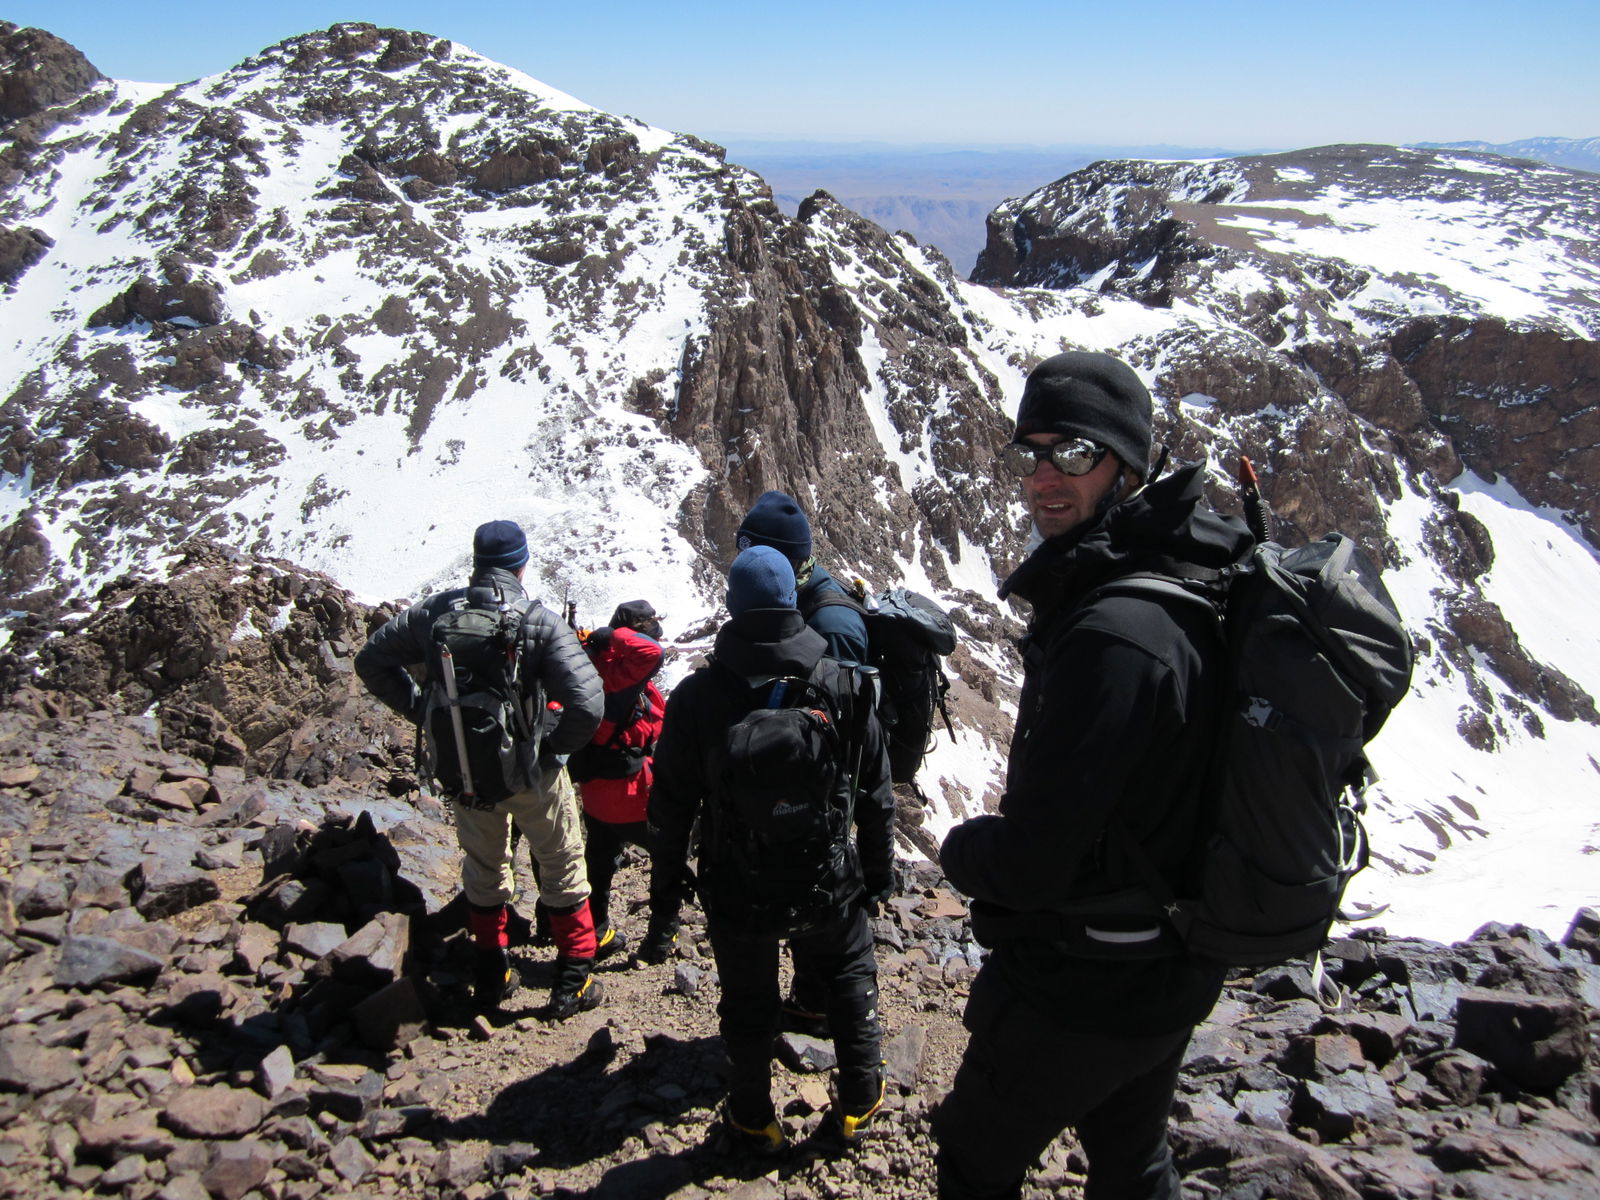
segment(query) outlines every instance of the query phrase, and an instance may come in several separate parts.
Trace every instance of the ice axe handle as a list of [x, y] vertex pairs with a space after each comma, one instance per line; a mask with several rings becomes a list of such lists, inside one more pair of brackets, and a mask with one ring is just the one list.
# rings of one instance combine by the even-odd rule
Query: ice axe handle
[[461, 714], [457, 683], [452, 654], [448, 646], [441, 646], [439, 652], [442, 680], [447, 698], [457, 750], [462, 782], [463, 801], [473, 808], [476, 795], [469, 764], [464, 726]]
[[1256, 543], [1261, 544], [1271, 540], [1272, 532], [1272, 520], [1270, 512], [1261, 494], [1258, 477], [1250, 458], [1240, 455], [1238, 481], [1246, 522]]

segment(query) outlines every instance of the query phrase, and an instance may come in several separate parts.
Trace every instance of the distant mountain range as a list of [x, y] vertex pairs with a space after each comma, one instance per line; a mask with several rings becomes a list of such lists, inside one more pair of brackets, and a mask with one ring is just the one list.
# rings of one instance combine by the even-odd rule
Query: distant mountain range
[[1241, 152], [1217, 147], [1080, 145], [997, 147], [993, 148], [761, 141], [726, 138], [729, 159], [753, 170], [767, 180], [781, 209], [793, 216], [806, 196], [820, 189], [888, 231], [908, 231], [920, 242], [938, 247], [961, 275], [969, 274], [985, 242], [985, 219], [1002, 201], [1031, 192], [1093, 162], [1107, 159], [1220, 157]]
[[1477, 141], [1469, 141], [1446, 143], [1416, 143], [1419, 149], [1465, 149], [1527, 159], [1590, 172], [1600, 172], [1600, 137], [1580, 138], [1538, 137], [1506, 143], [1492, 143]]
[[[1099, 160], [1209, 159], [1261, 153], [1255, 148], [1169, 145], [1091, 145], [966, 147], [760, 140], [722, 137], [730, 158], [766, 178], [781, 209], [793, 216], [806, 196], [819, 189], [889, 231], [905, 230], [922, 243], [938, 247], [961, 275], [969, 274], [984, 244], [986, 216], [1003, 201], [1027, 194]], [[1507, 143], [1469, 142], [1419, 144], [1419, 148], [1476, 150], [1593, 172], [1600, 171], [1600, 139], [1542, 137]]]

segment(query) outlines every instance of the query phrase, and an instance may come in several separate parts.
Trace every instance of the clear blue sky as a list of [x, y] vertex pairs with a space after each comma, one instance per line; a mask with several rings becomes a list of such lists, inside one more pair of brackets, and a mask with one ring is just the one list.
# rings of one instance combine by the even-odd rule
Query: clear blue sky
[[2, 0], [0, 18], [47, 29], [75, 44], [104, 72], [116, 78], [178, 82], [217, 72], [284, 38], [347, 19], [420, 30], [454, 40], [606, 110], [703, 136], [987, 144], [1172, 144], [1284, 149], [1340, 141], [1401, 142], [1600, 136], [1600, 0], [1459, 0], [1455, 2], [1284, 0], [1007, 0], [905, 3], [900, 0], [799, 0], [793, 3], [523, 2], [368, 0], [179, 3], [160, 0]]

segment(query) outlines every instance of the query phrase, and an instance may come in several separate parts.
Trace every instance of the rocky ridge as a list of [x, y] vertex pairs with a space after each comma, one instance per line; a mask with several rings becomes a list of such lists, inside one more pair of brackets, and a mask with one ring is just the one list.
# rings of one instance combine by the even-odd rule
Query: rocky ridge
[[[212, 613], [228, 630], [132, 676], [76, 635], [135, 617], [92, 612], [101, 588], [138, 609], [197, 538], [267, 561], [306, 563], [364, 598], [415, 594], [458, 574], [472, 527], [491, 504], [529, 527], [538, 594], [602, 612], [647, 581], [691, 648], [714, 623], [737, 515], [766, 487], [789, 489], [812, 511], [824, 561], [879, 583], [904, 580], [956, 609], [959, 743], [936, 750], [924, 775], [929, 831], [995, 800], [1014, 693], [1018, 615], [991, 597], [1025, 546], [1020, 506], [989, 465], [1024, 371], [1063, 347], [1109, 348], [1132, 360], [1158, 393], [1158, 436], [1183, 458], [1211, 457], [1217, 506], [1237, 507], [1224, 465], [1244, 451], [1263, 464], [1286, 541], [1343, 528], [1403, 578], [1422, 667], [1394, 734], [1403, 759], [1414, 738], [1448, 748], [1452, 769], [1374, 800], [1396, 827], [1378, 841], [1394, 871], [1427, 872], [1453, 844], [1492, 832], [1514, 785], [1477, 804], [1491, 752], [1549, 752], [1576, 794], [1592, 781], [1595, 679], [1509, 617], [1494, 581], [1495, 536], [1453, 485], [1466, 463], [1585, 518], [1593, 443], [1585, 197], [1566, 173], [1474, 156], [1316, 150], [1294, 161], [1093, 166], [1037, 200], [1030, 262], [993, 286], [963, 283], [944, 259], [816, 194], [789, 220], [757, 177], [724, 162], [718, 147], [597, 111], [436, 36], [351, 23], [288, 40], [213, 78], [155, 91], [95, 80], [61, 51], [53, 105], [0, 126], [0, 247], [11, 247], [0, 305], [0, 480], [0, 582], [18, 670], [95, 675], [129, 711], [160, 692], [193, 699], [193, 747], [237, 737], [254, 769], [325, 773], [314, 745], [324, 713], [293, 675], [270, 683], [270, 706], [217, 702], [227, 674], [217, 663], [173, 686], [190, 652], [280, 645], [271, 622], [299, 612], [283, 637], [327, 637], [334, 673], [360, 625], [265, 600]], [[1361, 262], [1357, 234], [1323, 211], [1345, 197], [1419, 211], [1458, 192], [1515, 250], [1482, 259], [1484, 279], [1543, 245], [1546, 269], [1489, 298], [1452, 279], [1406, 282]], [[1285, 240], [1301, 226], [1341, 240], [1312, 255]], [[8, 30], [7, 71], [32, 44]], [[400, 735], [373, 730], [387, 756]]]
[[[416, 791], [407, 734], [350, 684], [350, 646], [386, 612], [366, 609], [324, 576], [194, 543], [171, 580], [122, 582], [68, 632], [43, 638], [26, 671], [13, 653], [0, 724], [0, 1195], [119, 1195], [134, 1200], [294, 1200], [327, 1194], [450, 1197], [561, 1195], [926, 1196], [933, 1186], [928, 1112], [951, 1081], [964, 1041], [958, 1011], [980, 957], [961, 903], [922, 855], [932, 847], [908, 809], [902, 891], [875, 926], [893, 1085], [886, 1117], [859, 1153], [844, 1156], [818, 1132], [827, 1106], [828, 1044], [791, 1036], [782, 1047], [779, 1102], [797, 1149], [778, 1160], [743, 1155], [727, 1145], [714, 1122], [721, 1081], [712, 962], [698, 913], [691, 912], [675, 958], [662, 968], [603, 964], [608, 1004], [560, 1027], [536, 1016], [551, 959], [522, 923], [515, 959], [527, 982], [502, 1020], [478, 1019], [465, 1001], [470, 965], [456, 890], [456, 855], [445, 809]], [[1559, 945], [1528, 929], [1491, 925], [1453, 948], [1364, 929], [1333, 944], [1329, 968], [1347, 998], [1333, 1011], [1316, 1002], [1303, 964], [1239, 976], [1189, 1052], [1175, 1130], [1180, 1159], [1197, 1195], [1370, 1198], [1588, 1196], [1598, 1183], [1600, 1124], [1600, 915], [1584, 911]], [[1085, 1164], [1066, 1137], [1046, 1153], [1027, 1195], [1076, 1195]], [[618, 925], [637, 936], [643, 924], [645, 865], [637, 858], [619, 875]]]
[[[912, 866], [876, 930], [892, 1086], [886, 1112], [860, 1150], [844, 1155], [821, 1134], [829, 1044], [787, 1035], [776, 1088], [794, 1150], [775, 1160], [730, 1148], [715, 1126], [722, 1065], [715, 1033], [715, 979], [698, 912], [691, 912], [674, 960], [658, 968], [605, 963], [606, 1005], [559, 1027], [537, 1017], [551, 952], [520, 942], [515, 956], [527, 984], [499, 1020], [474, 1017], [465, 1001], [471, 964], [454, 890], [450, 831], [438, 806], [332, 780], [314, 789], [165, 750], [155, 721], [106, 713], [47, 716], [48, 698], [24, 689], [0, 713], [0, 1196], [120, 1195], [131, 1200], [306, 1200], [317, 1195], [446, 1197], [617, 1196], [916, 1197], [933, 1188], [928, 1112], [948, 1086], [963, 1043], [958, 1010], [980, 955], [959, 902], [928, 863]], [[1334, 943], [1328, 959], [1346, 1000], [1332, 1011], [1315, 1002], [1304, 965], [1237, 976], [1188, 1053], [1174, 1129], [1179, 1160], [1196, 1196], [1583, 1198], [1600, 1186], [1600, 1063], [1593, 1033], [1600, 1000], [1600, 913], [1584, 911], [1559, 945], [1529, 930], [1491, 925], [1455, 947], [1363, 931]], [[1079, 1195], [1084, 1159], [1064, 1136], [1030, 1177], [1027, 1196]], [[619, 875], [623, 930], [641, 927], [645, 877], [638, 861]]]

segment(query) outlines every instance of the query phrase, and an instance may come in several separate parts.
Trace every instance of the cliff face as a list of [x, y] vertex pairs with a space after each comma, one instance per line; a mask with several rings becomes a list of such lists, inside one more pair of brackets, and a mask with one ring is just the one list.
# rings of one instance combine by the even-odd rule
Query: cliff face
[[[416, 495], [412, 480], [448, 474], [454, 488], [501, 491], [508, 470], [531, 477], [533, 490], [568, 493], [575, 510], [537, 530], [550, 574], [572, 559], [573, 522], [607, 525], [616, 492], [643, 490], [682, 539], [674, 555], [708, 592], [743, 507], [766, 487], [788, 488], [817, 506], [823, 549], [886, 575], [926, 509], [953, 535], [959, 510], [936, 481], [898, 479], [860, 398], [872, 384], [861, 347], [864, 324], [880, 325], [901, 394], [893, 422], [924, 434], [910, 398], [925, 384], [919, 372], [965, 338], [946, 295], [914, 278], [894, 240], [819, 197], [799, 224], [783, 218], [756, 177], [723, 164], [720, 148], [604, 115], [446, 42], [406, 31], [343, 26], [276, 46], [223, 75], [148, 96], [123, 92], [43, 145], [13, 141], [17, 173], [0, 195], [11, 312], [33, 297], [67, 293], [50, 320], [17, 332], [22, 368], [0, 383], [0, 469], [26, 483], [27, 503], [14, 505], [10, 540], [33, 545], [26, 521], [78, 535], [69, 565], [58, 552], [22, 560], [3, 586], [11, 600], [38, 609], [182, 534], [201, 533], [352, 574], [348, 541], [375, 537], [355, 519], [376, 506], [354, 493], [356, 477]], [[970, 427], [992, 442], [999, 388], [962, 378], [951, 432]], [[839, 274], [845, 258], [872, 258], [884, 274], [865, 303]], [[423, 553], [447, 564], [461, 547], [423, 532]], [[400, 536], [376, 534], [396, 553], [417, 551]], [[994, 526], [987, 504], [976, 529], [986, 541]], [[635, 570], [649, 537], [616, 570]], [[54, 235], [25, 223], [48, 215]], [[894, 520], [867, 517], [881, 502]]]

